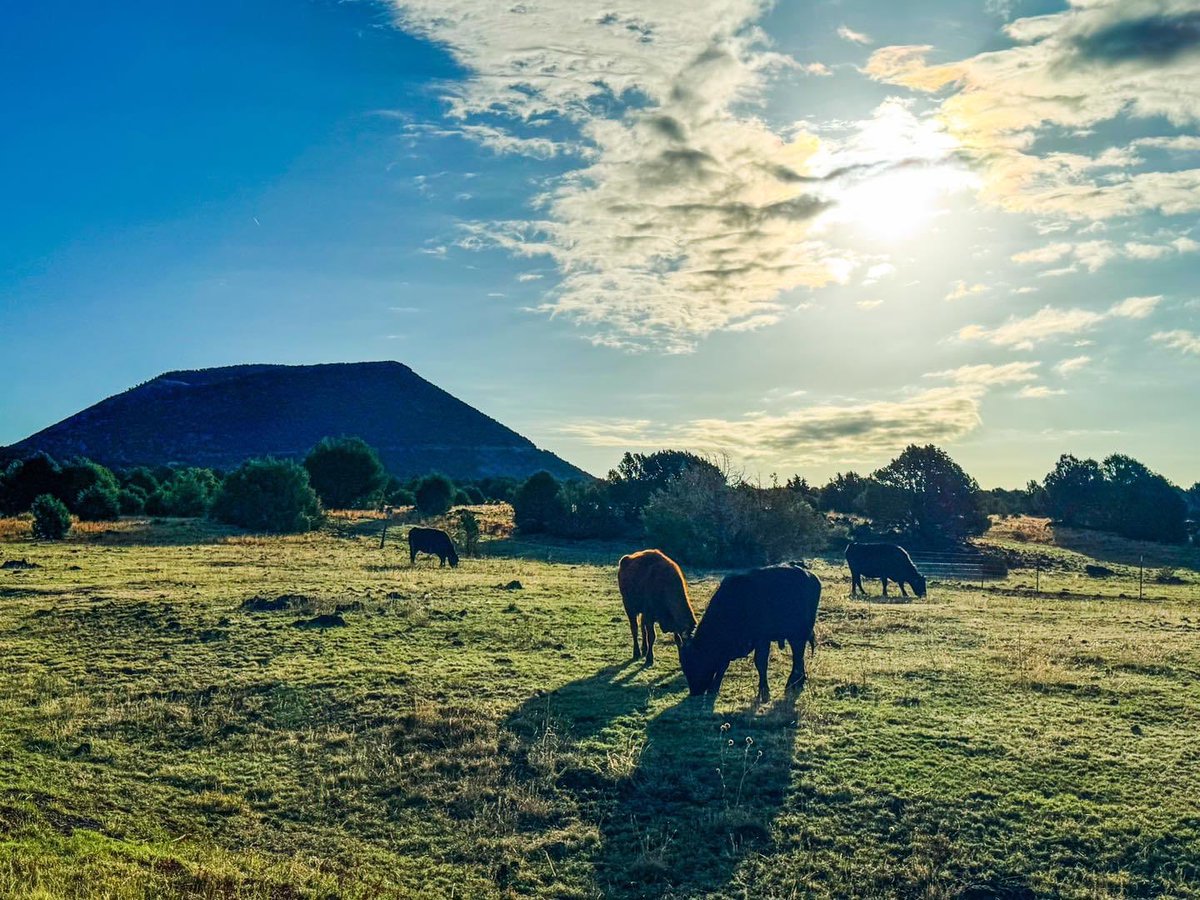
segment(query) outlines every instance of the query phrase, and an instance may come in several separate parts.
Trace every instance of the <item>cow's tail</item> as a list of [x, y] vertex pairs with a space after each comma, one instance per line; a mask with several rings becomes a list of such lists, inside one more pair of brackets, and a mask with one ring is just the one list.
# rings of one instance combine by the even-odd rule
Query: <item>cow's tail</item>
[[809, 645], [813, 654], [815, 654], [816, 650], [815, 629], [810, 630], [807, 642]]

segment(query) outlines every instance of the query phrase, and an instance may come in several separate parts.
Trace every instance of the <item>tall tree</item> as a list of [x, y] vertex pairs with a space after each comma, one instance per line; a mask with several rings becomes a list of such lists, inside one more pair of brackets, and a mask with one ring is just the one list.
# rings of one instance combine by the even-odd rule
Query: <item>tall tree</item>
[[1063, 454], [1056, 463], [1055, 467], [1044, 479], [1043, 485], [1047, 515], [1067, 525], [1084, 526], [1098, 526], [1102, 524], [1105, 487], [1105, 476], [1099, 464], [1093, 459], [1081, 460], [1070, 454]]
[[911, 445], [887, 466], [875, 472], [872, 479], [893, 494], [896, 511], [892, 524], [927, 541], [956, 540], [985, 531], [989, 523], [982, 511], [979, 485], [943, 450], [931, 444], [924, 446]]

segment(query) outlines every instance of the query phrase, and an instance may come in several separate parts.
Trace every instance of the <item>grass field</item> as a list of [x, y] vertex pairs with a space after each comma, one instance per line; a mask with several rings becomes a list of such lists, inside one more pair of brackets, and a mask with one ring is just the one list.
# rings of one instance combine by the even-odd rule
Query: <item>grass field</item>
[[[669, 641], [653, 671], [634, 666], [615, 582], [615, 561], [630, 546], [494, 541], [454, 571], [426, 559], [411, 569], [398, 543], [380, 550], [375, 519], [342, 518], [319, 534], [267, 539], [235, 535], [200, 522], [131, 522], [87, 528], [62, 544], [33, 544], [19, 522], [0, 523], [0, 560], [24, 559], [38, 567], [0, 570], [0, 896], [284, 898], [303, 897], [1121, 897], [1200, 896], [1200, 584], [1181, 568], [1173, 584], [1149, 583], [1145, 602], [1128, 598], [1128, 579], [1110, 583], [1081, 575], [1088, 546], [1069, 548], [998, 526], [994, 544], [1052, 560], [1034, 597], [1032, 571], [1019, 568], [985, 587], [933, 584], [927, 599], [910, 603], [851, 601], [846, 572], [831, 559], [814, 563], [825, 584], [809, 684], [798, 702], [753, 707], [755, 678], [750, 660], [734, 663], [714, 710], [689, 700]], [[687, 571], [701, 608], [722, 574]], [[344, 628], [296, 627], [319, 614], [340, 614]], [[770, 677], [779, 696], [788, 664], [776, 650]]]

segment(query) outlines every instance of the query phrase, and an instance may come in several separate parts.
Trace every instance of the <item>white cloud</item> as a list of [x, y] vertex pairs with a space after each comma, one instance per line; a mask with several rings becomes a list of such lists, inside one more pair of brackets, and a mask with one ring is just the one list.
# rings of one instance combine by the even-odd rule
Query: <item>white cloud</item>
[[1082, 370], [1091, 362], [1091, 357], [1086, 355], [1081, 355], [1074, 357], [1062, 360], [1054, 366], [1054, 370], [1061, 376], [1066, 377], [1070, 376]]
[[[1200, 244], [1184, 235], [1169, 242], [1156, 244], [1143, 241], [1127, 241], [1123, 245], [1106, 240], [1094, 240], [1075, 243], [1067, 242], [1058, 242], [1013, 254], [1011, 260], [1019, 264], [1050, 264], [1069, 258], [1094, 273], [1113, 259], [1122, 258], [1146, 261], [1160, 259], [1177, 254], [1192, 252], [1200, 248]], [[1068, 274], [1078, 270], [1074, 264], [1041, 272], [1039, 277]]]
[[889, 263], [880, 263], [869, 266], [866, 270], [862, 284], [865, 286], [873, 284], [886, 277], [893, 275], [896, 271], [896, 267]]
[[1136, 319], [1143, 319], [1150, 315], [1162, 299], [1161, 295], [1149, 296], [1130, 297], [1111, 308], [1109, 315], [1117, 317]]
[[1018, 396], [1022, 398], [1033, 399], [1045, 399], [1054, 396], [1064, 395], [1067, 391], [1060, 389], [1052, 389], [1043, 385], [1029, 386], [1024, 387], [1018, 392]]
[[1200, 355], [1200, 335], [1184, 329], [1158, 332], [1152, 335], [1152, 340], [1162, 343], [1169, 347], [1179, 350], [1184, 353]]
[[999, 365], [987, 364], [965, 365], [957, 368], [928, 373], [923, 377], [946, 379], [962, 385], [992, 386], [1010, 384], [1034, 380], [1036, 376], [1034, 370], [1040, 366], [1040, 362], [1028, 361], [1019, 361]]
[[948, 301], [954, 301], [985, 292], [987, 290], [986, 286], [980, 283], [969, 285], [963, 280], [958, 280], [954, 284], [950, 292], [943, 298]]
[[958, 333], [959, 338], [965, 340], [983, 340], [998, 346], [1006, 346], [1018, 349], [1031, 349], [1035, 344], [1057, 336], [1075, 334], [1085, 331], [1111, 318], [1141, 319], [1149, 316], [1161, 300], [1161, 296], [1129, 297], [1102, 313], [1078, 308], [1063, 309], [1047, 306], [1024, 318], [1011, 318], [1004, 324], [992, 329], [977, 325], [964, 326]]
[[1016, 253], [1011, 256], [1012, 261], [1021, 264], [1043, 264], [1054, 263], [1071, 253], [1073, 244], [1065, 242], [1057, 242], [1041, 247]]
[[545, 0], [536, 4], [493, 3], [489, 0], [394, 0], [401, 27], [447, 48], [468, 75], [446, 89], [451, 124], [443, 130], [459, 132], [495, 150], [549, 156], [565, 150], [532, 130], [552, 122], [572, 128], [584, 165], [554, 180], [537, 199], [538, 218], [468, 223], [463, 246], [501, 248], [516, 256], [551, 260], [562, 276], [540, 306], [544, 312], [571, 318], [598, 344], [631, 348], [653, 345], [681, 353], [712, 330], [765, 325], [780, 315], [779, 296], [787, 290], [845, 281], [854, 265], [852, 256], [807, 235], [809, 221], [831, 203], [817, 191], [821, 175], [813, 175], [821, 141], [804, 131], [782, 136], [750, 109], [774, 73], [802, 67], [768, 48], [754, 21], [766, 10], [761, 0], [620, 0], [593, 14], [573, 0]]
[[865, 33], [859, 32], [852, 29], [844, 24], [838, 27], [836, 32], [839, 37], [846, 41], [862, 45], [869, 45], [874, 43], [873, 39]]
[[1110, 147], [1092, 156], [1046, 150], [1049, 140], [1067, 133], [1086, 134], [1102, 123], [1118, 120], [1147, 131], [1162, 117], [1180, 129], [1200, 122], [1200, 55], [1197, 50], [1197, 7], [1194, 0], [1074, 0], [1066, 11], [1016, 20], [1004, 28], [1016, 45], [939, 65], [926, 62], [934, 48], [928, 45], [888, 46], [873, 52], [865, 70], [875, 79], [927, 92], [947, 91], [938, 114], [985, 174], [984, 199], [1008, 209], [1052, 216], [1098, 220], [1150, 211], [1174, 215], [1200, 211], [1200, 169], [1179, 169], [1172, 160], [1148, 161], [1140, 151], [1193, 152], [1196, 148], [1194, 136], [1162, 137], [1142, 134], [1125, 147]]
[[857, 301], [856, 305], [860, 308], [866, 310], [877, 308], [882, 305], [884, 301], [880, 299], [872, 299], [868, 300], [863, 300]]

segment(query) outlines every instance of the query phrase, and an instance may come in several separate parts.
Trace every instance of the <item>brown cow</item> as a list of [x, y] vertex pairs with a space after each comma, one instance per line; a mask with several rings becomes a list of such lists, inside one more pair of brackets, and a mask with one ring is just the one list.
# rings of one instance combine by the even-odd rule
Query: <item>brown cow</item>
[[655, 623], [659, 624], [663, 631], [673, 633], [677, 644], [691, 635], [696, 626], [696, 618], [689, 599], [686, 581], [678, 565], [658, 549], [648, 549], [621, 557], [618, 569], [618, 583], [633, 637], [633, 660], [639, 659], [642, 655], [638, 634], [640, 614], [646, 667], [652, 666], [654, 661]]

